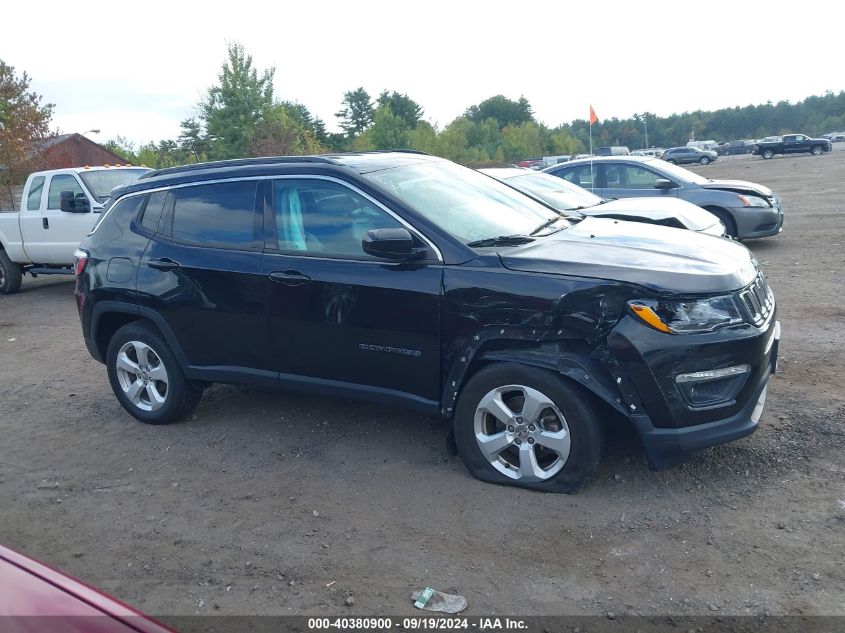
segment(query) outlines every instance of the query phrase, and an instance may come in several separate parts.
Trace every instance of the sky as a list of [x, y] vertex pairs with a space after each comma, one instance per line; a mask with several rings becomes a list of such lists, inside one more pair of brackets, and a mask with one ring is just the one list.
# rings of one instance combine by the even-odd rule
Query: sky
[[5, 28], [0, 36], [0, 60], [31, 76], [33, 89], [55, 106], [52, 126], [63, 133], [101, 130], [87, 135], [98, 142], [122, 136], [137, 144], [179, 136], [180, 121], [195, 114], [197, 103], [216, 82], [229, 42], [240, 42], [258, 69], [275, 67], [275, 97], [304, 104], [334, 132], [344, 92], [362, 86], [374, 97], [384, 89], [406, 93], [423, 106], [425, 119], [442, 128], [468, 107], [496, 94], [529, 99], [537, 119], [550, 126], [587, 116], [590, 103], [600, 118], [625, 117], [645, 110], [659, 115], [784, 100], [797, 101], [810, 95], [845, 89], [841, 28], [845, 23], [845, 4], [830, 1], [684, 0], [440, 1], [313, 0], [304, 2], [205, 1], [77, 2], [42, 0], [37, 6], [16, 2], [3, 7]]

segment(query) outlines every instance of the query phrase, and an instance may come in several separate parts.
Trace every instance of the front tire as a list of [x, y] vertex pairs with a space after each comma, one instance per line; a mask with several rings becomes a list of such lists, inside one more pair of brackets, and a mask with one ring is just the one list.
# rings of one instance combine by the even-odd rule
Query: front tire
[[702, 157], [699, 162], [700, 162], [701, 165], [707, 165], [711, 162], [709, 158], [707, 157]]
[[112, 389], [122, 406], [134, 417], [144, 423], [156, 425], [173, 423], [185, 417], [198, 405], [203, 391], [186, 379], [175, 357], [161, 335], [151, 326], [143, 322], [133, 322], [122, 327], [114, 335], [109, 343], [106, 358], [107, 370]]
[[822, 154], [824, 150], [821, 146], [816, 146], [812, 148], [812, 154], [818, 156]]
[[762, 157], [765, 159], [772, 159], [774, 155], [772, 151], [770, 150], [766, 150], [762, 153]]
[[600, 461], [602, 442], [601, 426], [588, 400], [576, 387], [569, 384], [561, 377], [549, 371], [512, 363], [498, 363], [479, 370], [464, 387], [457, 405], [454, 422], [454, 436], [459, 453], [471, 474], [484, 481], [558, 493], [571, 493], [583, 486], [592, 476]]
[[22, 270], [19, 264], [11, 261], [4, 249], [0, 248], [0, 294], [11, 294], [15, 293], [20, 289], [22, 282]]
[[705, 209], [714, 215], [725, 225], [725, 236], [734, 239], [738, 238], [736, 223], [732, 216], [722, 209], [707, 208]]

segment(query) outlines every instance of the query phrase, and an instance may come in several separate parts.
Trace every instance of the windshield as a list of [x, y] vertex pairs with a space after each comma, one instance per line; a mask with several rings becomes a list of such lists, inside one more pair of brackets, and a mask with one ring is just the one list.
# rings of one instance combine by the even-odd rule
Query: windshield
[[136, 169], [101, 169], [79, 172], [79, 174], [87, 188], [95, 197], [100, 202], [104, 202], [108, 199], [109, 193], [112, 189], [119, 186], [135, 180], [150, 170], [143, 168]]
[[706, 184], [709, 180], [691, 171], [677, 165], [662, 160], [650, 163], [650, 165], [671, 176], [682, 181], [698, 184]]
[[467, 244], [506, 235], [528, 235], [553, 218], [557, 220], [556, 227], [549, 227], [544, 233], [552, 232], [562, 225], [572, 226], [549, 208], [494, 179], [468, 168], [446, 161], [420, 163], [366, 173], [365, 177], [375, 182], [415, 209], [421, 214]]
[[543, 173], [531, 173], [513, 177], [506, 180], [507, 184], [538, 197], [560, 211], [571, 211], [591, 207], [601, 203], [604, 199], [592, 193], [559, 177]]

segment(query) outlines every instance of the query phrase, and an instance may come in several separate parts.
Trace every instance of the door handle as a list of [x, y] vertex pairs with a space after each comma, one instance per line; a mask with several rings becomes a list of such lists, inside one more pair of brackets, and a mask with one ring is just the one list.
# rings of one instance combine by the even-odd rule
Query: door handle
[[296, 286], [305, 284], [311, 281], [311, 278], [296, 271], [292, 270], [280, 272], [271, 272], [268, 276], [272, 281], [290, 286]]
[[47, 218], [42, 218], [42, 224], [44, 229], [49, 229], [49, 219]]
[[161, 259], [148, 260], [148, 265], [149, 267], [157, 270], [166, 271], [174, 270], [180, 267], [180, 264], [168, 258], [161, 258]]

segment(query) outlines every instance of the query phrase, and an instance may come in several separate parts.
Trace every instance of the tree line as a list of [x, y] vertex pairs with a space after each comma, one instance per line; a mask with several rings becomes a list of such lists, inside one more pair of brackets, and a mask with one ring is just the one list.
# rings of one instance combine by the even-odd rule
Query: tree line
[[[129, 162], [158, 168], [196, 162], [251, 156], [316, 154], [333, 151], [361, 151], [385, 149], [415, 149], [474, 166], [511, 163], [528, 157], [582, 153], [588, 150], [589, 126], [587, 118], [550, 127], [538, 121], [526, 97], [513, 100], [498, 94], [470, 107], [442, 129], [424, 120], [424, 108], [406, 94], [385, 90], [374, 98], [362, 87], [346, 92], [336, 115], [341, 132], [332, 133], [304, 104], [277, 99], [273, 87], [275, 68], [258, 70], [241, 44], [230, 44], [217, 81], [196, 106], [196, 115], [181, 122], [180, 136], [137, 146], [120, 135], [103, 144]], [[696, 111], [662, 117], [646, 112], [624, 119], [600, 120], [592, 126], [593, 146], [626, 145], [632, 149], [644, 147], [647, 129], [649, 146], [670, 147], [685, 144], [690, 137], [728, 141], [794, 132], [817, 134], [845, 129], [845, 91], [809, 97], [797, 103], [782, 102], [706, 111]], [[41, 104], [41, 97], [30, 90], [30, 78], [24, 73], [20, 76], [0, 60], [0, 182], [7, 184], [21, 183], [37, 158], [37, 141], [48, 136], [53, 104]]]

